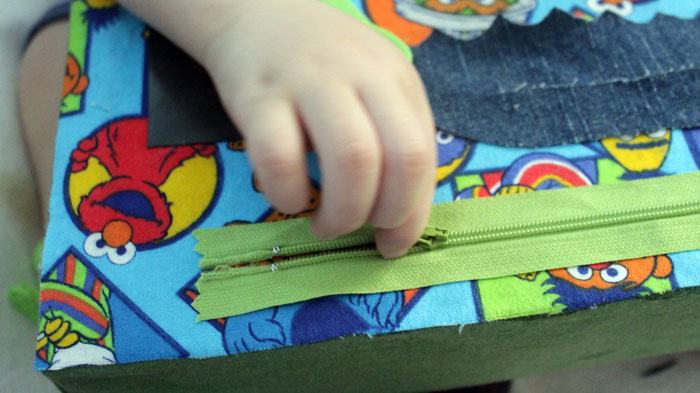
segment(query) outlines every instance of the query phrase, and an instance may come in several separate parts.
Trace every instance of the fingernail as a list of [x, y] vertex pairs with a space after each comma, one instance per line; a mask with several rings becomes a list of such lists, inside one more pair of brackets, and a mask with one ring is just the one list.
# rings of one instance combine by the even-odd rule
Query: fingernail
[[395, 249], [393, 250], [386, 250], [382, 252], [382, 256], [386, 259], [393, 259], [398, 258], [404, 256], [407, 252], [407, 250], [399, 249]]

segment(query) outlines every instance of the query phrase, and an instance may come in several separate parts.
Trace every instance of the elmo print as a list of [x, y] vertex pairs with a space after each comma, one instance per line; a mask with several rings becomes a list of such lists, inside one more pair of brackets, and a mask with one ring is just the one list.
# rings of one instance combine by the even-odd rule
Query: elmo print
[[114, 264], [125, 264], [133, 259], [137, 250], [154, 247], [185, 232], [207, 213], [217, 194], [220, 173], [216, 145], [206, 144], [151, 148], [147, 146], [147, 120], [143, 118], [133, 118], [114, 121], [81, 141], [72, 153], [67, 176], [67, 201], [78, 225], [87, 235], [84, 245], [85, 252], [92, 257], [106, 257]]

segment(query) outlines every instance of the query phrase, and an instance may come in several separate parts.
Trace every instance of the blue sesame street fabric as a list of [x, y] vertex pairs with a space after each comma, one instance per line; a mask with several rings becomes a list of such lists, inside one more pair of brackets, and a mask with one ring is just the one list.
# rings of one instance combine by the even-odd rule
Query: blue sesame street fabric
[[[564, 313], [609, 302], [700, 285], [700, 250], [505, 277], [378, 294], [336, 296], [273, 308], [229, 318], [197, 323], [191, 303], [199, 294], [193, 284], [200, 273], [192, 230], [291, 218], [271, 208], [257, 188], [241, 142], [147, 148], [147, 55], [149, 30], [143, 23], [118, 6], [93, 8], [83, 0], [72, 4], [71, 31], [56, 149], [49, 223], [42, 262], [40, 320], [36, 349], [36, 369], [53, 370], [82, 365], [105, 365], [157, 359], [204, 358], [304, 344], [354, 334], [374, 335], [440, 326], [474, 324], [514, 317]], [[597, 142], [536, 149], [501, 147], [464, 139], [438, 131], [439, 163], [435, 203], [569, 187], [616, 183], [696, 171], [700, 166], [700, 129], [675, 130], [663, 129], [643, 134], [604, 139]], [[570, 0], [500, 0], [484, 2], [473, 0], [476, 5], [501, 4], [494, 13], [504, 13], [526, 3], [523, 22], [537, 23], [556, 5], [579, 18], [594, 18], [606, 9], [615, 9], [633, 21], [646, 22], [658, 11], [693, 18], [700, 10], [696, 1], [660, 0]], [[310, 215], [319, 201], [320, 177], [315, 157], [309, 154], [310, 173], [316, 189], [303, 215]], [[357, 3], [366, 12], [394, 5], [392, 0]], [[418, 39], [425, 32], [413, 21], [407, 39]]]
[[[671, 8], [668, 2], [590, 0], [585, 7], [571, 5], [563, 10], [550, 7], [545, 15], [538, 12], [548, 8], [536, 0], [397, 0], [393, 2], [371, 1], [365, 3], [371, 19], [412, 45], [413, 62], [423, 80], [438, 128], [466, 138], [503, 146], [541, 147], [585, 142], [665, 127], [690, 128], [700, 124], [700, 97], [693, 92], [700, 90], [700, 19], [691, 18], [698, 5], [684, 8], [676, 1]], [[660, 9], [673, 15], [653, 14]], [[557, 2], [557, 7], [565, 7], [566, 2]], [[650, 14], [637, 13], [642, 8]]]

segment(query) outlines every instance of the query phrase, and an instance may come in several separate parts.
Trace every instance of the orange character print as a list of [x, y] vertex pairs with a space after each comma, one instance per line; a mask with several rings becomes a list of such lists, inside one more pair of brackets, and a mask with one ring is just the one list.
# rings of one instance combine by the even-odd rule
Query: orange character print
[[68, 95], [73, 94], [77, 95], [83, 93], [87, 88], [89, 84], [89, 80], [87, 76], [83, 75], [79, 64], [77, 60], [73, 55], [69, 53], [67, 59], [63, 82], [62, 99], [65, 99]]
[[642, 285], [651, 278], [669, 278], [674, 268], [671, 261], [665, 254], [640, 258], [622, 260], [606, 263], [601, 263], [549, 270], [551, 278], [544, 282], [543, 285], [553, 285], [544, 294], [556, 294], [560, 296], [554, 303], [559, 303], [565, 305], [567, 310], [577, 309], [651, 293], [651, 289]]

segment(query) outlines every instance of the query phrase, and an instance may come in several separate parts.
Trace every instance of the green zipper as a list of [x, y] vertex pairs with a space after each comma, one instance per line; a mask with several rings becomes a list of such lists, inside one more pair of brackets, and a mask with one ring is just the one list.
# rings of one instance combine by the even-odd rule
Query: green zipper
[[200, 265], [203, 271], [196, 285], [200, 293], [193, 304], [201, 320], [232, 316], [266, 308], [335, 294], [370, 293], [409, 289], [459, 281], [483, 279], [668, 253], [700, 249], [700, 172], [639, 180], [612, 185], [602, 185], [457, 201], [434, 205], [428, 226], [419, 240], [403, 258], [384, 260], [373, 245], [373, 228], [367, 225], [352, 233], [327, 241], [316, 239], [311, 232], [308, 218], [194, 231], [199, 242], [196, 250], [202, 254]]

